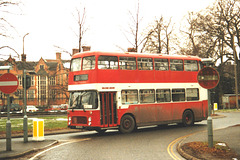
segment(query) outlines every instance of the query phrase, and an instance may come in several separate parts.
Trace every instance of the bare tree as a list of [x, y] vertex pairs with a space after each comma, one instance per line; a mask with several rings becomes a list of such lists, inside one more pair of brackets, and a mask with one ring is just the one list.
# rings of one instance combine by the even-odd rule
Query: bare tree
[[[12, 29], [16, 31], [15, 27], [7, 20], [5, 16], [8, 15], [13, 14], [13, 10], [17, 10], [13, 7], [19, 7], [19, 4], [21, 3], [17, 2], [4, 0], [0, 0], [0, 14], [1, 12], [0, 17], [0, 38], [7, 38], [11, 37], [9, 33], [8, 33], [10, 29]], [[3, 45], [5, 46], [0, 46], [0, 50], [1, 49], [7, 48], [10, 49], [15, 52], [18, 56], [19, 59], [19, 55], [16, 50], [11, 47], [7, 45]], [[11, 9], [12, 11], [10, 11]]]
[[[129, 43], [130, 43], [133, 48], [134, 48], [135, 52], [138, 52], [139, 48], [139, 46], [143, 44], [144, 40], [146, 40], [146, 37], [142, 36], [144, 35], [141, 35], [139, 30], [140, 24], [143, 18], [141, 17], [140, 16], [140, 7], [139, 0], [138, 0], [137, 9], [136, 8], [136, 13], [134, 13], [130, 11], [129, 10], [129, 15], [131, 20], [131, 24], [129, 26], [129, 30], [131, 30], [127, 32], [128, 34], [129, 35], [124, 34], [124, 35]], [[131, 39], [129, 38], [133, 38], [133, 40]]]
[[186, 50], [189, 54], [196, 55], [203, 57], [212, 57], [216, 59], [222, 58], [226, 54], [229, 58], [229, 53], [233, 53], [234, 59], [237, 63], [238, 59], [236, 52], [236, 44], [240, 46], [240, 19], [238, 18], [240, 14], [240, 2], [237, 0], [218, 0], [215, 4], [204, 11], [197, 13], [189, 13], [188, 21], [189, 25], [188, 31], [182, 31], [189, 36], [189, 44]]
[[[80, 53], [82, 49], [82, 44], [84, 35], [87, 31], [88, 28], [87, 28], [85, 23], [86, 19], [86, 9], [85, 7], [81, 10], [77, 8], [76, 9], [76, 13], [77, 13], [76, 15], [72, 14], [74, 18], [77, 23], [78, 29], [78, 31], [73, 30], [73, 32], [78, 39], [78, 49]], [[72, 56], [72, 52], [65, 49], [59, 46], [55, 45], [54, 47], [58, 48], [61, 52], [69, 54], [71, 56]]]
[[165, 54], [169, 54], [170, 50], [172, 47], [169, 42], [173, 40], [172, 36], [173, 30], [173, 26], [171, 23], [171, 17], [170, 20], [167, 22], [165, 22], [163, 16], [162, 16], [158, 19], [160, 20], [155, 20], [154, 24], [149, 31], [146, 37], [146, 41], [144, 45], [144, 50], [148, 52], [157, 53], [162, 53], [164, 49]]
[[78, 30], [78, 34], [75, 32], [74, 31], [75, 34], [78, 38], [78, 48], [80, 53], [82, 48], [82, 43], [83, 37], [85, 33], [87, 30], [86, 26], [85, 28], [86, 14], [86, 8], [84, 7], [82, 11], [78, 9], [76, 9], [77, 15], [78, 16], [74, 19], [77, 21], [79, 32]]

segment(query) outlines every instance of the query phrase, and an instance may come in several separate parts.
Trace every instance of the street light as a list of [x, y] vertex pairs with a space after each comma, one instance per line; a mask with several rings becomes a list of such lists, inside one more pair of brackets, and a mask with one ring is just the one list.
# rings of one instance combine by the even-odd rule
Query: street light
[[29, 33], [26, 33], [23, 37], [23, 56], [24, 54], [24, 40], [27, 35], [29, 35]]
[[[23, 70], [23, 78], [25, 81], [23, 82], [24, 84], [23, 83], [24, 89], [23, 87], [24, 92], [23, 90], [24, 97], [23, 99], [24, 103], [23, 108], [24, 106], [23, 113], [24, 111], [23, 124], [24, 140], [25, 143], [28, 142], [28, 120], [26, 112], [26, 76], [26, 72], [24, 68]], [[23, 37], [23, 54], [22, 59], [24, 55], [24, 40], [27, 35], [29, 35], [29, 33], [26, 33]]]

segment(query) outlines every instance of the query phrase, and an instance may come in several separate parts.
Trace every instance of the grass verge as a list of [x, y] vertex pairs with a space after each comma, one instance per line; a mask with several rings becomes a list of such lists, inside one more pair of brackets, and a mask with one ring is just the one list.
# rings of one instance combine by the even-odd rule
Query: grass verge
[[[32, 131], [33, 127], [33, 120], [36, 119], [43, 119], [44, 121], [44, 130], [52, 130], [67, 129], [67, 116], [50, 116], [48, 117], [42, 117], [32, 118], [28, 118], [28, 131]], [[12, 118], [11, 121], [11, 129], [13, 133], [15, 132], [20, 133], [18, 132], [23, 132], [23, 118]], [[0, 134], [2, 134], [6, 133], [6, 126], [7, 118], [3, 118], [1, 119], [0, 120]]]

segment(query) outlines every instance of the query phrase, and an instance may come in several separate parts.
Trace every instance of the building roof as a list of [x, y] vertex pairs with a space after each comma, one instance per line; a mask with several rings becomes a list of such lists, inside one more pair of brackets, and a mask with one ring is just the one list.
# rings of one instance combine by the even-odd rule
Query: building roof
[[[9, 63], [9, 61], [12, 65], [16, 65], [17, 70], [21, 70], [25, 69], [28, 70], [32, 70], [32, 71], [36, 70], [36, 67], [39, 63], [39, 61], [17, 61], [10, 56], [7, 60], [1, 61], [0, 62], [0, 66], [3, 66]], [[44, 63], [49, 67], [47, 67], [49, 71], [56, 71], [59, 63], [62, 63], [64, 68], [65, 69], [69, 69], [68, 65], [65, 65], [65, 63], [70, 63], [70, 60], [60, 60], [62, 59], [54, 60], [46, 60], [42, 59], [46, 62]], [[47, 74], [47, 71], [43, 69], [41, 69], [36, 73], [39, 74], [43, 74], [43, 75]]]

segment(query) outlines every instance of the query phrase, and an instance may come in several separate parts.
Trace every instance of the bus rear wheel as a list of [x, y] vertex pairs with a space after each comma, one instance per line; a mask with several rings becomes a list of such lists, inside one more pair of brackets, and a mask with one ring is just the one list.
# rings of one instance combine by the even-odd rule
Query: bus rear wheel
[[133, 117], [130, 115], [125, 115], [121, 118], [121, 122], [119, 127], [119, 131], [122, 133], [131, 133], [136, 127], [135, 121]]
[[194, 123], [194, 116], [192, 111], [188, 110], [186, 110], [183, 114], [182, 120], [183, 126], [187, 126], [185, 127], [189, 126], [192, 126]]

